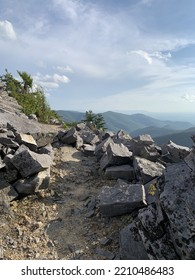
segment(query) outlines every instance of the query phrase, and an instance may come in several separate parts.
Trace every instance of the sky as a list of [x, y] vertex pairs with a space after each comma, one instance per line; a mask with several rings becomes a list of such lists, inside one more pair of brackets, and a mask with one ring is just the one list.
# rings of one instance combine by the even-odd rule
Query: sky
[[145, 111], [156, 112], [195, 112], [195, 4], [195, 0], [41, 0], [0, 0], [0, 75], [4, 74], [6, 68], [17, 78], [17, 70], [29, 73], [33, 78], [35, 85], [43, 87], [48, 101], [52, 109], [82, 111], [91, 110], [95, 112], [116, 111], [122, 112], [133, 111], [141, 112]]

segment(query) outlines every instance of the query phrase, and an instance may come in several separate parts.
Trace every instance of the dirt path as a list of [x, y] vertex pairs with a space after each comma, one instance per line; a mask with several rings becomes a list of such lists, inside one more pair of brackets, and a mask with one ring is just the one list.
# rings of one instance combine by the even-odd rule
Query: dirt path
[[114, 218], [102, 218], [98, 209], [98, 196], [100, 189], [103, 185], [110, 185], [114, 183], [103, 178], [98, 172], [98, 165], [94, 157], [85, 157], [82, 152], [77, 151], [76, 149], [69, 146], [65, 146], [55, 151], [56, 155], [55, 165], [52, 169], [52, 178], [51, 187], [55, 193], [58, 216], [56, 220], [51, 223], [48, 227], [47, 233], [56, 246], [59, 259], [112, 259], [118, 257], [118, 243], [119, 231], [125, 224], [129, 223], [129, 216], [118, 217]]
[[111, 218], [102, 218], [98, 209], [98, 195], [102, 186], [107, 185], [112, 185], [116, 182], [106, 180], [98, 171], [98, 164], [95, 158], [91, 157], [85, 157], [83, 153], [70, 146], [64, 146], [54, 149], [55, 153], [54, 163], [51, 169], [51, 183], [50, 188], [40, 195], [32, 195], [17, 201], [12, 201], [11, 210], [0, 216], [0, 259], [86, 259], [113, 259], [118, 258], [119, 242], [119, 231], [132, 220], [130, 215]]

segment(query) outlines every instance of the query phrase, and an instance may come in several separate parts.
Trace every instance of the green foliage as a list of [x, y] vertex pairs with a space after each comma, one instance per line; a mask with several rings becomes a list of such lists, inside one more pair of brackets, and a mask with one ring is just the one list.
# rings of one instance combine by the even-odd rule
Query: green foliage
[[31, 87], [32, 89], [33, 84], [33, 80], [30, 75], [29, 76], [26, 72], [22, 72], [18, 71], [18, 73], [22, 79], [21, 83], [13, 77], [11, 73], [9, 73], [6, 69], [6, 73], [2, 76], [0, 76], [0, 82], [2, 82], [6, 90], [10, 96], [14, 97], [17, 101], [22, 107], [23, 111], [26, 115], [35, 114], [40, 122], [46, 123], [50, 123], [52, 119], [56, 119], [60, 122], [62, 121], [61, 120], [57, 113], [51, 109], [46, 100], [46, 98], [43, 89], [40, 88], [34, 91], [29, 92]]
[[64, 129], [68, 129], [73, 127], [77, 127], [75, 126], [79, 123], [75, 122], [65, 122], [63, 125]]
[[157, 189], [155, 185], [154, 184], [150, 184], [149, 188], [148, 193], [149, 194], [153, 196], [156, 194]]
[[83, 120], [84, 122], [92, 124], [92, 125], [94, 128], [95, 129], [105, 130], [106, 129], [105, 124], [104, 117], [100, 114], [95, 114], [91, 111], [93, 110], [88, 110], [90, 111], [86, 111], [84, 120]]
[[29, 93], [29, 92], [33, 85], [33, 80], [31, 76], [26, 72], [23, 72], [17, 71], [22, 80], [23, 89], [23, 93]]

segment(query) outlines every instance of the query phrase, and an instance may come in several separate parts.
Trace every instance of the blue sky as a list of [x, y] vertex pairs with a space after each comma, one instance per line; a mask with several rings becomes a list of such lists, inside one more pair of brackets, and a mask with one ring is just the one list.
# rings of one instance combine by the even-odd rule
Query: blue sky
[[34, 78], [35, 84], [43, 87], [49, 103], [53, 109], [75, 110], [84, 111], [91, 109], [96, 112], [111, 111], [118, 111], [185, 112], [194, 112], [195, 104], [195, 4], [195, 0], [77, 0], [0, 0], [0, 74], [4, 73], [6, 68], [16, 76], [17, 70], [26, 71]]

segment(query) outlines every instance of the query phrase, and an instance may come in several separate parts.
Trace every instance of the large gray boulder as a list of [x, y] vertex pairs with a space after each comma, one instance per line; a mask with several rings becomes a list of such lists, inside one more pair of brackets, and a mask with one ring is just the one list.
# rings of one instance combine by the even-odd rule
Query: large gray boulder
[[128, 185], [124, 184], [126, 185], [121, 185], [117, 187], [110, 187], [106, 186], [102, 187], [101, 192], [99, 197], [100, 199], [100, 203], [99, 205], [100, 211], [103, 216], [114, 216], [126, 214], [131, 212], [136, 209], [141, 208], [146, 206], [144, 185], [138, 184], [132, 184]]
[[84, 143], [87, 144], [93, 145], [97, 144], [100, 140], [98, 136], [98, 135], [91, 131], [87, 131], [85, 130], [81, 132], [80, 131], [80, 135], [83, 140]]
[[109, 143], [107, 147], [106, 152], [100, 161], [100, 166], [102, 170], [106, 169], [107, 167], [117, 165], [121, 165], [131, 163], [132, 159], [132, 152], [128, 151], [130, 150], [122, 144]]
[[168, 156], [171, 161], [175, 163], [178, 162], [182, 161], [190, 152], [192, 150], [189, 148], [184, 146], [178, 145], [175, 143], [171, 141], [169, 141], [169, 142], [165, 147], [165, 148], [168, 152]]
[[98, 160], [100, 160], [102, 156], [103, 156], [106, 151], [108, 146], [110, 143], [114, 144], [114, 143], [111, 137], [109, 137], [107, 138], [98, 144], [97, 145], [95, 149], [94, 155], [95, 155]]
[[23, 178], [27, 177], [44, 170], [51, 166], [52, 162], [52, 160], [50, 156], [46, 154], [38, 154], [31, 151], [25, 146], [23, 145], [21, 145], [19, 149], [16, 151], [15, 155], [11, 158], [10, 162], [15, 166], [20, 173]]
[[120, 259], [125, 260], [148, 260], [149, 258], [145, 248], [142, 240], [138, 233], [138, 230], [135, 224], [135, 222], [132, 222], [132, 223], [121, 230], [119, 235], [120, 249]]
[[78, 133], [76, 129], [75, 128], [71, 128], [71, 129], [65, 132], [63, 136], [62, 136], [60, 140], [61, 140], [62, 143], [67, 144], [75, 144], [77, 140]]
[[134, 157], [134, 159], [133, 164], [136, 171], [136, 175], [138, 180], [139, 180], [144, 184], [145, 184], [153, 179], [162, 175], [165, 168], [163, 165], [157, 162], [155, 163], [143, 158], [138, 157]]
[[50, 184], [50, 168], [47, 169], [36, 174], [28, 178], [18, 180], [18, 181], [13, 184], [13, 186], [19, 194], [24, 194], [28, 195], [36, 193], [41, 190], [44, 189], [48, 188]]
[[194, 242], [195, 224], [195, 189], [194, 172], [185, 162], [181, 162], [167, 167], [164, 176], [164, 186], [163, 191], [160, 196], [161, 205], [167, 216], [169, 221], [171, 235], [172, 237], [172, 241], [177, 252], [181, 259], [195, 259], [195, 246]]

